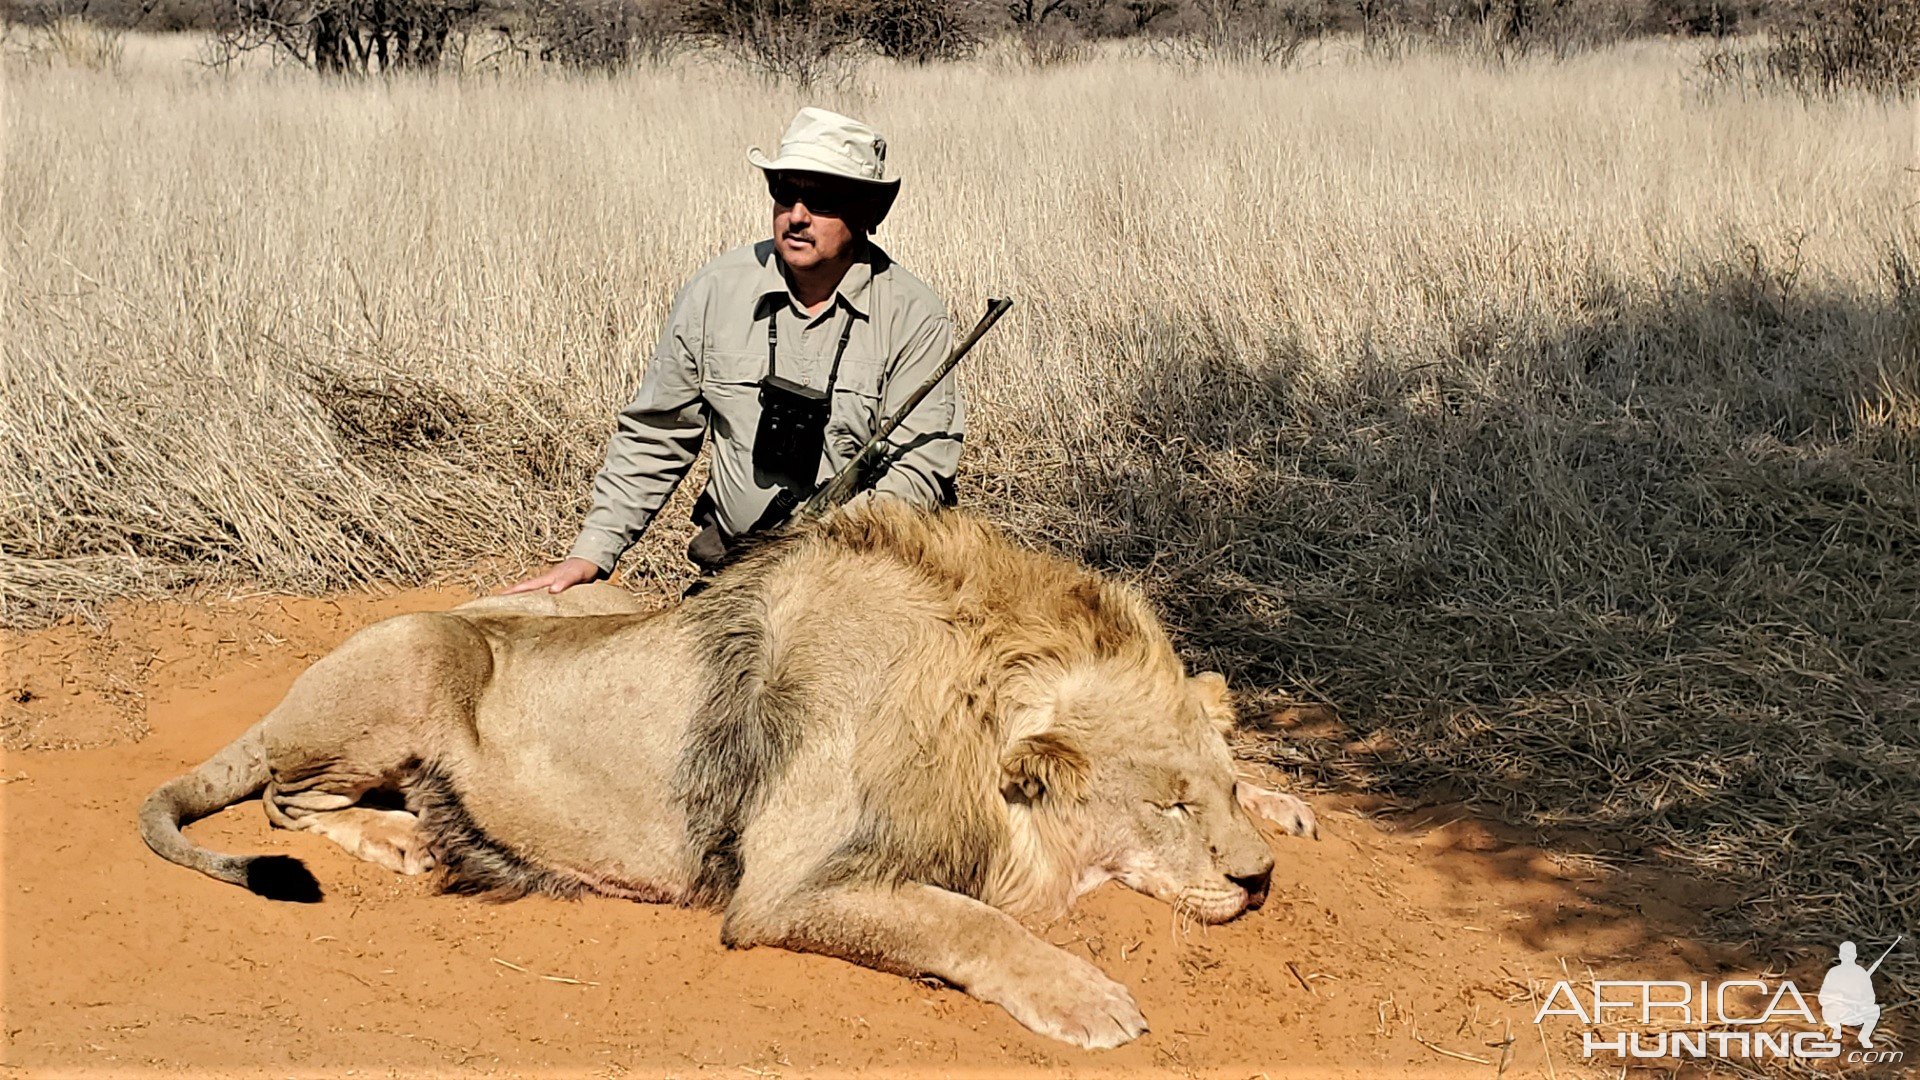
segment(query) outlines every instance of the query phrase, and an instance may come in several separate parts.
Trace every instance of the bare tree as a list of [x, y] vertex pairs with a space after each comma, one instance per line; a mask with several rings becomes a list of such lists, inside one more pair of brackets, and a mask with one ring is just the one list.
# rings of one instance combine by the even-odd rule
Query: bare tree
[[445, 55], [450, 37], [480, 12], [480, 0], [223, 0], [216, 29], [216, 62], [229, 60], [243, 53], [265, 49], [327, 75], [355, 75], [436, 67]]

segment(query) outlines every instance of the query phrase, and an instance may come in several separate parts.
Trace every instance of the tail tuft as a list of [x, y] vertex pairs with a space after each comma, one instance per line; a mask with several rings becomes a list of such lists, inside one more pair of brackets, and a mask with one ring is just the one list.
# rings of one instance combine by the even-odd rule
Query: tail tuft
[[255, 857], [247, 861], [245, 886], [252, 892], [268, 899], [304, 903], [320, 902], [323, 895], [320, 883], [298, 859], [288, 856], [275, 855]]

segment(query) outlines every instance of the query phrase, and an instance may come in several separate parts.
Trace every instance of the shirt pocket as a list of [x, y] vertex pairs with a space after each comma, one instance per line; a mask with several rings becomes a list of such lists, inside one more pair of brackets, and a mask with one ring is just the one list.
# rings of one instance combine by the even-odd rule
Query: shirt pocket
[[750, 445], [759, 422], [759, 383], [765, 373], [766, 354], [747, 351], [709, 351], [702, 357], [701, 392], [708, 405], [713, 433], [717, 438], [716, 453], [741, 453]]
[[711, 388], [718, 386], [756, 386], [765, 374], [767, 359], [765, 352], [708, 350], [703, 358], [702, 381], [704, 387]]
[[844, 360], [834, 387], [832, 409], [827, 430], [828, 441], [839, 457], [845, 459], [854, 456], [876, 430], [881, 417], [881, 364], [877, 360], [848, 356]]

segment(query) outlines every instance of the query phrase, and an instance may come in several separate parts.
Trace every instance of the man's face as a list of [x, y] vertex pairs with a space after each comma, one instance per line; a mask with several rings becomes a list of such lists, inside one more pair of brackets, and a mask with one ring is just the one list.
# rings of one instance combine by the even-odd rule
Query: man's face
[[864, 222], [870, 198], [857, 184], [802, 172], [769, 173], [769, 186], [773, 200], [775, 249], [785, 264], [792, 269], [804, 270], [845, 257], [866, 233]]

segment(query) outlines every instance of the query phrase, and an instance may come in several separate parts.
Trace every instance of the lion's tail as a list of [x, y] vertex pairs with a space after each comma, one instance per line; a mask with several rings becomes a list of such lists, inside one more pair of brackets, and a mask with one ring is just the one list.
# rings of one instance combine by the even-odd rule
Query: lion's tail
[[187, 840], [181, 826], [262, 791], [268, 780], [263, 720], [195, 769], [160, 786], [145, 801], [138, 815], [141, 837], [154, 852], [171, 862], [199, 871], [218, 880], [242, 886], [269, 899], [312, 902], [322, 897], [318, 882], [298, 859], [287, 856], [232, 856], [210, 851]]

